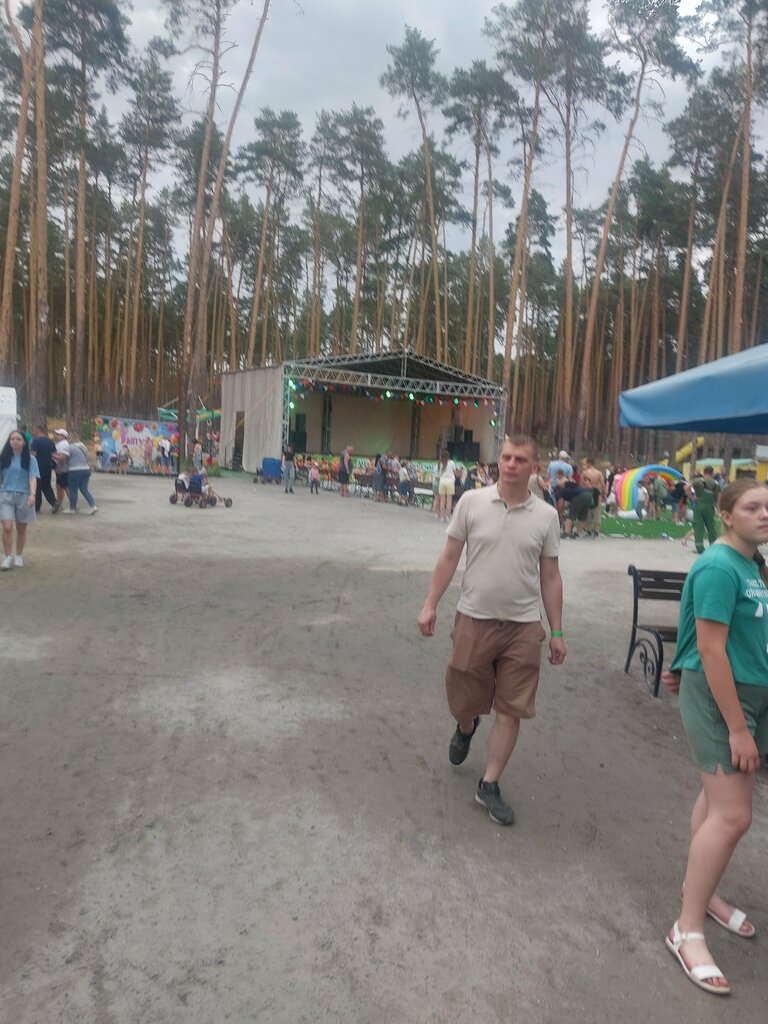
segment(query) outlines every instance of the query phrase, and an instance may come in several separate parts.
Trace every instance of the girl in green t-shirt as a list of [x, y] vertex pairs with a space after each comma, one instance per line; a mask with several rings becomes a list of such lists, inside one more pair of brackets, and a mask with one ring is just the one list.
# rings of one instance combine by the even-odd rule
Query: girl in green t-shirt
[[768, 540], [768, 488], [751, 479], [740, 479], [725, 489], [718, 502], [725, 534], [700, 557], [688, 576], [682, 595], [677, 650], [670, 671], [664, 674], [664, 683], [674, 691], [679, 688], [681, 717], [703, 784], [692, 813], [690, 846], [680, 914], [665, 942], [693, 984], [716, 995], [730, 995], [731, 985], [714, 963], [702, 931], [707, 915], [735, 935], [747, 939], [755, 936], [755, 928], [745, 915], [717, 895], [717, 888], [738, 842], [750, 827], [754, 784], [762, 753], [768, 752], [768, 572], [757, 548]]

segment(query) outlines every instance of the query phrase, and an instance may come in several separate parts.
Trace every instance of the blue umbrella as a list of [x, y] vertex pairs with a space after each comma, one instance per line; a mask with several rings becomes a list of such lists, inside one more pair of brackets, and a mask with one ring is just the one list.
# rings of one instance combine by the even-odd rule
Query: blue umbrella
[[620, 397], [620, 422], [623, 427], [744, 434], [768, 434], [768, 344], [763, 344], [622, 393]]

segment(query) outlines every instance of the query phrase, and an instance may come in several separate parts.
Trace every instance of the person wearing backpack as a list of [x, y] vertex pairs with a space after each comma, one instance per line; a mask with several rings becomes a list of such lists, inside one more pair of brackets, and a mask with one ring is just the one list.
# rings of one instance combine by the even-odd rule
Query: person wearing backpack
[[69, 509], [63, 510], [62, 514], [76, 514], [77, 508], [78, 495], [82, 494], [89, 507], [89, 515], [95, 514], [98, 510], [94, 499], [88, 487], [91, 474], [87, 448], [79, 439], [70, 440], [60, 447], [60, 455], [64, 455], [68, 479]]

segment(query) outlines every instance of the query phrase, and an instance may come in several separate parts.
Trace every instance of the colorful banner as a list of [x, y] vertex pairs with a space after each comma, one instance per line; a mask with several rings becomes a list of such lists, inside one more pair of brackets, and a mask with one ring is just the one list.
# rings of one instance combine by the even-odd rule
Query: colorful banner
[[[97, 416], [94, 421], [94, 441], [97, 453], [97, 470], [143, 474], [168, 472], [174, 468], [179, 435], [175, 424], [104, 416]], [[173, 459], [165, 458], [161, 444], [163, 437], [171, 443]]]

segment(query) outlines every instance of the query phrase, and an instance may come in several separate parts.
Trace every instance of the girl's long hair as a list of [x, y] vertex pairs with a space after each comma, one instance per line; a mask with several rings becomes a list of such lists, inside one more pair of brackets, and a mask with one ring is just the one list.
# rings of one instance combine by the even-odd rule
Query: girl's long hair
[[444, 449], [441, 453], [439, 463], [441, 472], [446, 468], [450, 457], [448, 450]]
[[0, 470], [5, 470], [10, 466], [14, 454], [11, 447], [10, 440], [10, 436], [15, 433], [21, 435], [23, 442], [23, 446], [21, 454], [21, 466], [25, 471], [29, 471], [30, 465], [30, 453], [29, 444], [25, 436], [21, 431], [14, 429], [9, 436], [0, 454]]

